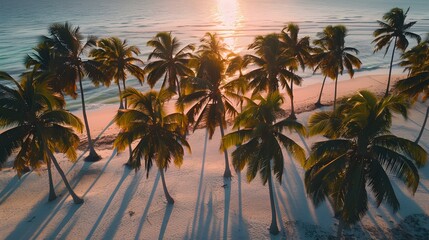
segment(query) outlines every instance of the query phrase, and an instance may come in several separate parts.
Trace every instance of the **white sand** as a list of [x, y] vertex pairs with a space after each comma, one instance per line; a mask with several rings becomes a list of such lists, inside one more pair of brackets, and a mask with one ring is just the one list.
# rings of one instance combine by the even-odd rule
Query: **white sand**
[[[144, 169], [138, 172], [131, 171], [123, 166], [128, 157], [127, 151], [118, 155], [111, 145], [102, 144], [96, 148], [103, 159], [95, 163], [84, 163], [81, 158], [74, 164], [58, 155], [60, 162], [77, 194], [84, 197], [85, 204], [75, 205], [56, 172], [54, 178], [58, 199], [48, 204], [48, 178], [46, 169], [41, 169], [40, 174], [30, 173], [18, 179], [13, 169], [7, 166], [0, 173], [0, 239], [158, 239], [281, 239], [287, 237], [291, 239], [325, 239], [335, 234], [336, 222], [331, 209], [325, 204], [316, 209], [306, 196], [303, 181], [304, 170], [285, 153], [285, 170], [282, 184], [275, 183], [276, 202], [280, 231], [278, 236], [270, 236], [267, 229], [271, 220], [268, 187], [262, 185], [258, 176], [251, 184], [246, 182], [245, 175], [234, 174], [231, 183], [225, 182], [222, 176], [224, 168], [223, 154], [219, 151], [220, 135], [218, 130], [207, 146], [207, 155], [203, 157], [205, 130], [201, 129], [190, 135], [189, 140], [192, 147], [192, 154], [186, 154], [184, 163], [180, 169], [172, 165], [165, 174], [168, 188], [176, 203], [172, 206], [167, 206], [157, 170], [153, 168], [147, 180]], [[401, 209], [395, 214], [383, 205], [377, 209], [371, 196], [368, 213], [357, 226], [344, 233], [357, 239], [376, 238], [427, 239], [429, 228], [429, 165], [420, 169], [421, 183], [414, 196], [392, 175], [396, 193], [401, 202]], [[114, 136], [118, 130], [114, 125], [108, 126], [118, 106], [109, 106], [102, 109], [88, 111], [93, 138], [100, 136]], [[412, 108], [409, 120], [395, 119], [392, 131], [397, 134], [414, 140], [418, 133], [428, 103], [418, 103]], [[360, 89], [369, 89], [383, 92], [386, 76], [368, 76], [338, 83], [340, 96], [349, 95]], [[316, 102], [320, 88], [320, 83], [295, 90], [297, 108], [300, 112]], [[328, 79], [322, 102], [331, 101], [333, 93], [333, 82]], [[302, 139], [295, 135], [292, 136], [306, 149], [321, 138]], [[429, 132], [428, 127], [421, 140], [422, 146], [429, 152]], [[305, 123], [312, 112], [304, 112], [298, 115], [298, 121]], [[111, 140], [101, 137], [101, 142]], [[284, 104], [289, 109], [289, 100]]]

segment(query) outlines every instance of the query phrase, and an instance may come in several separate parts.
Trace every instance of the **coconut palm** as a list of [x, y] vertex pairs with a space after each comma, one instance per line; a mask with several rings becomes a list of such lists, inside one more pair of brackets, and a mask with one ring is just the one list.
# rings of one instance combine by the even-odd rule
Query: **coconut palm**
[[235, 168], [241, 170], [247, 165], [247, 179], [249, 182], [253, 180], [259, 171], [264, 186], [268, 181], [272, 219], [269, 230], [271, 234], [275, 234], [279, 233], [277, 222], [274, 200], [272, 177], [272, 171], [280, 184], [283, 175], [284, 163], [284, 157], [281, 149], [284, 148], [297, 160], [303, 164], [305, 160], [305, 152], [296, 142], [283, 133], [284, 130], [288, 129], [302, 135], [305, 133], [305, 128], [295, 120], [285, 119], [277, 122], [276, 116], [281, 110], [280, 106], [283, 101], [282, 96], [277, 91], [270, 94], [265, 98], [257, 94], [252, 100], [248, 102], [243, 112], [239, 114], [235, 120], [234, 129], [240, 128], [240, 129], [225, 135], [222, 140], [221, 150], [234, 146], [238, 147], [232, 152], [233, 164]]
[[[82, 81], [84, 76], [88, 76], [95, 85], [105, 82], [107, 80], [104, 74], [99, 69], [99, 63], [93, 60], [89, 60], [83, 59], [85, 52], [96, 45], [96, 38], [92, 36], [88, 37], [87, 41], [83, 42], [83, 37], [80, 31], [79, 27], [74, 27], [70, 24], [66, 22], [65, 24], [59, 23], [52, 24], [49, 28], [49, 37], [45, 37], [45, 41], [52, 47], [55, 53], [56, 65], [56, 72], [57, 78], [63, 81], [67, 92], [76, 91], [76, 80], [79, 84], [80, 94], [81, 98], [83, 115], [88, 141], [89, 155], [84, 159], [87, 161], [97, 161], [101, 158], [94, 149], [92, 138], [86, 112], [84, 91]], [[76, 98], [76, 93], [71, 96]]]
[[[108, 73], [106, 81], [108, 84], [112, 79], [117, 84], [120, 98], [120, 109], [124, 108], [123, 102], [121, 98], [121, 88], [120, 83], [122, 81], [123, 89], [126, 89], [125, 81], [127, 80], [127, 75], [130, 74], [135, 77], [142, 84], [144, 80], [145, 71], [137, 65], [144, 62], [135, 57], [140, 53], [140, 49], [134, 45], [129, 45], [126, 40], [121, 41], [118, 37], [110, 37], [108, 38], [104, 38], [97, 41], [97, 48], [93, 48], [90, 52], [89, 56], [94, 58], [95, 61], [99, 62], [103, 71]], [[125, 109], [127, 105], [125, 102]]]
[[227, 82], [224, 87], [229, 92], [234, 92], [241, 97], [239, 102], [240, 106], [240, 113], [243, 108], [243, 102], [246, 94], [249, 89], [248, 84], [248, 80], [243, 72], [243, 70], [247, 67], [245, 62], [243, 56], [234, 53], [230, 53], [228, 57], [228, 66], [226, 70], [227, 77], [233, 77], [233, 79]]
[[[404, 59], [401, 63], [402, 66], [406, 66], [405, 70], [409, 70], [408, 78], [398, 81], [395, 87], [396, 91], [407, 96], [414, 102], [418, 99], [421, 94], [423, 95], [422, 100], [425, 101], [429, 98], [429, 35], [428, 38], [423, 42], [404, 53], [403, 58]], [[429, 117], [429, 106], [428, 106], [424, 120], [421, 129], [417, 138], [415, 141], [417, 143], [419, 142], [423, 134], [427, 121]]]
[[184, 145], [190, 151], [190, 147], [184, 136], [184, 130], [181, 125], [183, 114], [179, 113], [167, 113], [164, 104], [166, 100], [170, 99], [173, 93], [168, 90], [161, 90], [160, 92], [152, 91], [146, 93], [142, 93], [133, 88], [129, 88], [123, 91], [123, 97], [128, 99], [130, 108], [128, 109], [119, 110], [115, 117], [115, 121], [122, 131], [118, 135], [113, 145], [121, 152], [135, 140], [139, 140], [132, 153], [131, 166], [137, 170], [141, 168], [141, 161], [143, 158], [147, 177], [154, 162], [159, 170], [161, 176], [164, 193], [169, 204], [174, 204], [174, 200], [170, 195], [167, 189], [164, 174], [173, 158], [175, 166], [179, 166], [183, 163]]
[[[222, 53], [213, 51], [214, 52], [204, 51], [211, 45], [204, 42], [199, 49], [199, 54], [196, 59], [196, 77], [189, 79], [187, 85], [187, 94], [183, 96], [180, 102], [185, 105], [188, 109], [186, 114], [189, 122], [193, 127], [194, 130], [199, 127], [203, 126], [208, 129], [209, 139], [211, 139], [217, 126], [219, 126], [222, 137], [224, 136], [224, 129], [226, 126], [226, 116], [234, 116], [237, 112], [233, 105], [239, 102], [241, 98], [231, 88], [226, 86], [225, 60], [221, 59]], [[229, 165], [228, 154], [226, 150], [224, 151], [225, 159], [225, 165], [224, 178], [231, 178], [231, 173]], [[215, 39], [219, 44], [222, 40]]]
[[405, 22], [409, 8], [404, 14], [403, 9], [397, 8], [393, 8], [388, 12], [383, 15], [383, 21], [377, 21], [381, 28], [375, 30], [373, 34], [375, 38], [372, 42], [375, 43], [374, 53], [386, 47], [385, 55], [386, 55], [393, 41], [393, 47], [389, 70], [388, 81], [385, 96], [387, 96], [389, 92], [391, 77], [392, 66], [394, 57], [395, 49], [397, 48], [403, 51], [408, 47], [409, 43], [407, 37], [413, 38], [419, 43], [421, 39], [419, 35], [409, 31], [409, 30], [417, 21], [413, 21], [408, 23]]
[[219, 37], [217, 33], [213, 33], [207, 32], [204, 36], [204, 37], [200, 39], [201, 44], [200, 45], [197, 52], [199, 56], [207, 55], [205, 54], [214, 55], [217, 59], [221, 60], [224, 60], [226, 55], [229, 55], [231, 52], [221, 37]]
[[[308, 36], [302, 38], [298, 38], [299, 30], [299, 26], [290, 22], [282, 31], [280, 36], [286, 50], [285, 54], [294, 58], [295, 62], [288, 66], [291, 72], [296, 72], [300, 66], [304, 72], [306, 66], [311, 66], [311, 52], [313, 51], [310, 45], [310, 41]], [[294, 105], [294, 101], [293, 90], [294, 82], [290, 82], [290, 87], [287, 91], [290, 97], [291, 101], [291, 112], [289, 118], [296, 119]], [[288, 87], [288, 85], [285, 86]]]
[[[405, 183], [414, 194], [419, 183], [419, 175], [416, 166], [423, 166], [427, 161], [427, 154], [423, 148], [411, 141], [394, 135], [389, 131], [392, 123], [392, 114], [398, 113], [405, 117], [407, 116], [407, 104], [403, 97], [391, 96], [379, 99], [372, 93], [367, 91], [361, 91], [344, 102], [337, 110], [343, 119], [336, 130], [337, 134], [327, 140], [314, 143], [311, 149], [310, 155], [306, 162], [305, 184], [307, 193], [313, 202], [317, 206], [328, 198], [332, 205], [339, 220], [338, 237], [341, 236], [344, 225], [353, 225], [364, 216], [368, 209], [368, 191], [373, 192], [378, 206], [384, 201], [395, 211], [400, 208], [400, 204], [395, 194], [387, 173], [394, 174]], [[323, 135], [331, 130], [329, 124], [324, 128], [320, 126], [333, 114], [320, 115], [319, 113], [311, 116], [313, 123], [309, 124], [310, 133]]]
[[256, 68], [248, 72], [246, 76], [249, 80], [249, 86], [253, 91], [253, 95], [257, 94], [262, 91], [272, 93], [280, 89], [280, 86], [289, 89], [287, 79], [295, 84], [299, 85], [302, 80], [302, 78], [291, 71], [287, 68], [295, 63], [295, 59], [287, 55], [283, 47], [278, 34], [268, 34], [268, 35], [256, 37], [254, 42], [249, 47], [249, 49], [254, 49], [256, 55], [249, 54], [244, 56], [246, 64], [252, 64], [256, 66]]
[[63, 171], [53, 153], [58, 152], [64, 153], [71, 161], [76, 160], [76, 149], [79, 143], [79, 137], [74, 133], [73, 129], [82, 131], [83, 125], [77, 117], [63, 109], [64, 103], [62, 96], [53, 93], [48, 85], [46, 81], [42, 83], [34, 80], [33, 76], [29, 74], [23, 76], [20, 84], [5, 72], [0, 72], [0, 79], [7, 80], [11, 88], [6, 85], [0, 84], [0, 128], [5, 128], [6, 130], [0, 134], [0, 164], [7, 160], [10, 155], [15, 152], [14, 159], [14, 165], [19, 177], [29, 165], [34, 169], [39, 169], [43, 164], [47, 164], [49, 180], [49, 201], [55, 200], [56, 196], [53, 184], [51, 169], [51, 162], [53, 163], [75, 203], [83, 203], [83, 200], [76, 195], [70, 186]]
[[180, 43], [177, 38], [172, 36], [170, 32], [159, 32], [153, 39], [147, 42], [147, 45], [155, 49], [148, 55], [148, 61], [154, 58], [158, 60], [148, 63], [145, 69], [148, 73], [147, 80], [152, 89], [156, 82], [164, 76], [161, 88], [166, 86], [177, 93], [180, 99], [181, 95], [179, 79], [185, 77], [193, 76], [194, 74], [192, 70], [189, 66], [189, 62], [192, 56], [191, 52], [194, 51], [194, 45], [189, 44], [180, 49]]
[[322, 69], [322, 73], [335, 81], [334, 100], [334, 109], [336, 108], [338, 76], [343, 74], [345, 68], [352, 79], [354, 73], [354, 67], [360, 68], [362, 62], [355, 56], [351, 53], [357, 54], [360, 52], [355, 48], [345, 46], [345, 38], [347, 35], [347, 30], [345, 26], [341, 25], [334, 26], [330, 25], [323, 30], [324, 31], [317, 34], [318, 38], [314, 43], [322, 48], [313, 59], [317, 62], [316, 69]]

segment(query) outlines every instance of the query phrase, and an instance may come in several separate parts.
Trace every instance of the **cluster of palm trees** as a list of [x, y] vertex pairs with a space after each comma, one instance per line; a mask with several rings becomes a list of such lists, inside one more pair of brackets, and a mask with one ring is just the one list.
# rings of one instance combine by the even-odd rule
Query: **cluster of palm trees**
[[[137, 170], [141, 168], [143, 159], [147, 177], [154, 162], [158, 168], [167, 202], [175, 203], [167, 189], [164, 174], [171, 162], [180, 167], [186, 149], [191, 150], [186, 138], [190, 130], [206, 128], [210, 140], [218, 126], [222, 137], [221, 148], [225, 156], [225, 170], [223, 175], [228, 181], [232, 176], [227, 149], [235, 147], [231, 155], [235, 171], [242, 171], [247, 165], [247, 181], [252, 181], [259, 172], [264, 184], [268, 183], [272, 215], [270, 234], [279, 233], [274, 202], [272, 173], [281, 182], [284, 166], [283, 148], [306, 169], [305, 183], [308, 194], [316, 205], [328, 198], [340, 222], [339, 234], [343, 226], [356, 223], [367, 212], [367, 188], [375, 194], [378, 204], [385, 201], [395, 210], [399, 209], [399, 204], [385, 171], [393, 172], [415, 192], [419, 181], [417, 167], [425, 164], [428, 155], [418, 144], [423, 128], [416, 143], [393, 135], [389, 132], [393, 113], [401, 113], [405, 118], [408, 105], [403, 94], [417, 99], [423, 91], [425, 100], [429, 95], [429, 39], [403, 54], [401, 63], [409, 72], [409, 78], [398, 82], [395, 88], [400, 95], [389, 96], [390, 74], [385, 97], [380, 99], [365, 90], [337, 104], [337, 77], [347, 71], [352, 78], [356, 68], [360, 68], [361, 62], [355, 55], [359, 50], [345, 45], [347, 30], [343, 25], [328, 26], [318, 34], [312, 45], [309, 36], [300, 38], [298, 25], [290, 23], [280, 32], [257, 37], [249, 47], [254, 53], [243, 56], [233, 53], [217, 34], [206, 33], [198, 47], [191, 44], [183, 47], [171, 33], [161, 32], [146, 44], [153, 49], [146, 65], [138, 58], [139, 48], [115, 37], [97, 39], [91, 36], [84, 40], [78, 28], [65, 23], [50, 25], [48, 36], [44, 36], [31, 54], [25, 60], [27, 71], [23, 73], [20, 83], [4, 72], [0, 72], [0, 78], [11, 84], [0, 84], [0, 127], [7, 129], [0, 134], [0, 164], [16, 151], [14, 166], [20, 176], [30, 168], [36, 169], [45, 164], [48, 168], [50, 192], [49, 201], [55, 199], [51, 170], [51, 161], [57, 169], [76, 203], [84, 202], [72, 190], [54, 155], [55, 151], [65, 153], [69, 159], [76, 160], [76, 149], [79, 139], [73, 130], [81, 131], [86, 128], [89, 154], [85, 160], [96, 161], [101, 158], [95, 151], [86, 114], [83, 81], [86, 76], [96, 85], [109, 86], [113, 80], [119, 91], [119, 109], [114, 119], [121, 130], [113, 145], [120, 151], [130, 149], [128, 165]], [[332, 111], [315, 113], [310, 119], [308, 130], [295, 119], [293, 85], [301, 85], [302, 79], [296, 72], [306, 68], [321, 72], [324, 78], [316, 106], [322, 106], [320, 101], [327, 76], [335, 81], [334, 107]], [[396, 7], [382, 17], [386, 22], [379, 21], [381, 28], [374, 31], [376, 51], [393, 43], [395, 48], [405, 50], [408, 44], [407, 36], [415, 38], [420, 42], [420, 36], [407, 31], [415, 22], [405, 23], [406, 13]], [[303, 136], [321, 134], [329, 140], [314, 143], [308, 158], [302, 147], [284, 133], [287, 129]], [[77, 82], [81, 96], [84, 124], [75, 116], [65, 110], [64, 94], [77, 98]], [[152, 90], [144, 93], [125, 85], [130, 74], [143, 83], [145, 79], [152, 89], [162, 80], [159, 91]], [[278, 120], [284, 98], [279, 90], [285, 90], [291, 101], [291, 110], [289, 118]], [[176, 102], [177, 110], [166, 109], [165, 103]], [[233, 121], [233, 131], [225, 135], [228, 121]]]

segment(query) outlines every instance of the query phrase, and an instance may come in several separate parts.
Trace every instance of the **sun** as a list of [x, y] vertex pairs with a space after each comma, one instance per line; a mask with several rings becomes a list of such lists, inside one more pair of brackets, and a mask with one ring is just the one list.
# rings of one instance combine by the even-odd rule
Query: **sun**
[[215, 20], [219, 23], [218, 27], [220, 28], [219, 33], [224, 39], [225, 43], [230, 47], [230, 49], [234, 51], [236, 47], [237, 30], [239, 29], [243, 17], [241, 16], [239, 1], [237, 0], [217, 0], [217, 9], [215, 14], [216, 18]]

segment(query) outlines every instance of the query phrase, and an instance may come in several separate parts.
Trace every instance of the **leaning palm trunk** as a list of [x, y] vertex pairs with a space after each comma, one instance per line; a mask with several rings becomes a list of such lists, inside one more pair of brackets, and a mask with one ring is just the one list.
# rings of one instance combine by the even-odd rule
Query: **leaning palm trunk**
[[321, 101], [321, 99], [325, 83], [327, 76], [325, 76], [323, 80], [320, 92], [318, 99], [318, 100], [315, 104], [316, 107], [320, 107], [322, 106]]
[[271, 164], [269, 164], [267, 172], [268, 171], [269, 171], [268, 176], [268, 183], [269, 189], [270, 201], [272, 217], [271, 226], [270, 224], [269, 232], [274, 235], [276, 235], [280, 232], [279, 231], [277, 224], [276, 212], [274, 200], [273, 186], [271, 174]]
[[[229, 165], [228, 154], [227, 150], [224, 150], [225, 161], [225, 165], [224, 178], [226, 178], [230, 179], [232, 176]], [[220, 126], [221, 136], [223, 139], [224, 135], [224, 131], [223, 126], [221, 121], [220, 120]]]
[[390, 64], [388, 79], [387, 88], [386, 87], [385, 97], [387, 97], [389, 92], [390, 83], [391, 79], [391, 75], [393, 62], [395, 50], [396, 47], [397, 37], [395, 37], [393, 48]]
[[291, 112], [288, 118], [291, 119], [295, 120], [297, 119], [295, 114], [294, 103], [293, 87], [293, 85], [294, 85], [292, 81], [291, 80], [290, 93], [291, 105]]
[[429, 115], [429, 107], [428, 105], [427, 109], [423, 124], [422, 125], [420, 132], [416, 140], [415, 139], [415, 143], [418, 143], [420, 139], [421, 138], [425, 128]]
[[61, 177], [65, 185], [69, 192], [72, 197], [75, 204], [80, 204], [84, 202], [84, 200], [79, 197], [75, 194], [66, 178], [66, 177], [63, 171], [59, 165], [55, 157], [51, 151], [47, 148], [45, 146], [45, 151], [47, 152], [48, 156], [52, 161], [57, 170]]
[[94, 148], [91, 136], [90, 131], [89, 125], [86, 112], [85, 101], [83, 88], [81, 75], [81, 71], [79, 69], [79, 81], [81, 96], [82, 109], [85, 126], [87, 133], [88, 143], [88, 147], [90, 152], [88, 156], [85, 159], [85, 161], [90, 161], [92, 162], [100, 160], [101, 158], [96, 152], [94, 149]]
[[174, 204], [174, 200], [170, 195], [167, 189], [167, 187], [165, 181], [164, 173], [164, 169], [159, 169], [160, 174], [161, 176], [162, 184], [164, 192], [166, 198], [168, 203], [170, 204]]
[[52, 201], [56, 199], [57, 197], [55, 193], [55, 190], [53, 185], [53, 181], [51, 167], [51, 163], [50, 159], [47, 159], [47, 166], [49, 182], [49, 196], [48, 201]]
[[119, 93], [120, 103], [119, 109], [123, 109], [124, 108], [123, 104], [122, 93], [119, 81], [117, 84]]
[[333, 109], [335, 112], [336, 107], [337, 95], [337, 88], [338, 80], [338, 76], [336, 76], [335, 81], [334, 97], [334, 102]]

